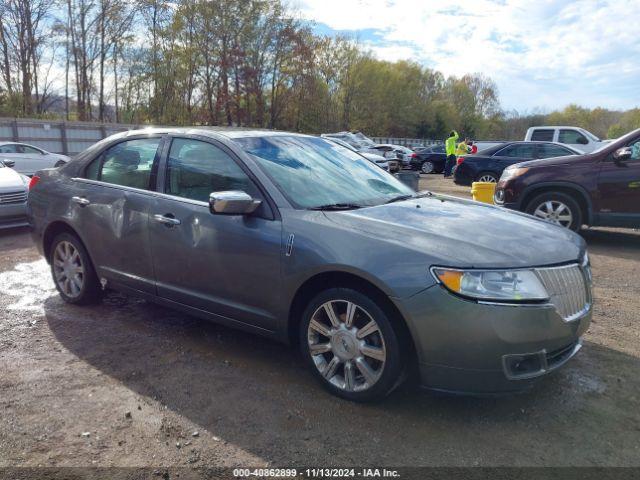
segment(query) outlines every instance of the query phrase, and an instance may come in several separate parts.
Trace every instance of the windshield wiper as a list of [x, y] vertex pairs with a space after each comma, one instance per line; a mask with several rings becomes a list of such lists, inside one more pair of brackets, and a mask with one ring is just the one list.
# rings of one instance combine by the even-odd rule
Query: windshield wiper
[[394, 197], [391, 199], [385, 202], [387, 204], [410, 199], [423, 198], [428, 196], [432, 196], [434, 194], [430, 191], [424, 191], [414, 194], [409, 194], [401, 195]]
[[406, 195], [401, 195], [394, 197], [384, 203], [388, 204], [400, 201], [409, 200], [407, 199], [413, 198], [416, 196], [412, 194], [404, 194]]
[[362, 205], [355, 204], [349, 203], [336, 203], [332, 204], [329, 204], [312, 207], [307, 208], [310, 210], [349, 210], [362, 208]]

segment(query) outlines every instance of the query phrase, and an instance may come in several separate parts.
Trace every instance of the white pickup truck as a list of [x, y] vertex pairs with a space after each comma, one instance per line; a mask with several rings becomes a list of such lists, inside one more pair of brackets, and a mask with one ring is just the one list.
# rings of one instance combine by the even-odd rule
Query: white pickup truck
[[555, 142], [565, 144], [585, 153], [594, 152], [609, 141], [603, 141], [590, 132], [579, 127], [567, 126], [536, 126], [528, 129], [525, 136], [525, 141], [544, 141]]

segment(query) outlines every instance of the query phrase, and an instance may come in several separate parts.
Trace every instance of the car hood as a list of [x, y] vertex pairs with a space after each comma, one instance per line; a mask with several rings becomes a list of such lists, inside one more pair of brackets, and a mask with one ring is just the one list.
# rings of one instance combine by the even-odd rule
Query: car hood
[[495, 206], [442, 195], [434, 196], [344, 212], [324, 212], [330, 220], [346, 228], [374, 236], [378, 239], [402, 245], [429, 257], [432, 265], [472, 268], [511, 268], [552, 265], [579, 260], [585, 251], [585, 242], [580, 236], [568, 230], [518, 212], [509, 211]]
[[581, 155], [572, 155], [542, 159], [532, 160], [521, 162], [516, 165], [519, 167], [524, 167], [528, 168], [541, 167], [556, 166], [567, 165], [575, 163], [581, 163], [589, 160], [593, 156], [590, 154], [583, 154]]
[[0, 170], [0, 191], [14, 191], [23, 189], [27, 188], [23, 180], [23, 176], [11, 168], [6, 167], [2, 167]]

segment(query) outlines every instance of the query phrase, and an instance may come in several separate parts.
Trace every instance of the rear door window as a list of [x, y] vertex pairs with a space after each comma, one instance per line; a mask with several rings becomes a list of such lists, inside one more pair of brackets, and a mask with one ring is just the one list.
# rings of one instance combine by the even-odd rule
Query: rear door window
[[23, 148], [24, 153], [35, 155], [43, 155], [43, 152], [33, 147], [25, 145], [22, 145], [22, 150]]
[[585, 145], [588, 144], [588, 139], [578, 131], [574, 130], [564, 129], [560, 129], [559, 136], [558, 140], [560, 143]]
[[119, 143], [109, 148], [94, 160], [87, 168], [85, 172], [85, 178], [112, 184], [142, 189], [150, 189], [151, 175], [161, 137], [129, 140]]
[[508, 146], [498, 151], [494, 156], [517, 158], [531, 159], [535, 157], [535, 144], [530, 144], [525, 143], [521, 144], [517, 144]]
[[569, 155], [574, 154], [568, 149], [558, 145], [546, 144], [540, 144], [538, 147], [538, 158], [550, 158]]
[[553, 129], [537, 129], [533, 131], [531, 138], [532, 141], [553, 141], [554, 131]]

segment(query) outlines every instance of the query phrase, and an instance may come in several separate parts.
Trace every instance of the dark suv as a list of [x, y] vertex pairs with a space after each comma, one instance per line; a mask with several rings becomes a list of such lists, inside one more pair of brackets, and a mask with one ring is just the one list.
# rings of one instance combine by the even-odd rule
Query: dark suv
[[506, 168], [497, 186], [494, 199], [496, 204], [528, 213], [576, 231], [584, 224], [591, 226], [606, 226], [636, 228], [640, 227], [640, 128], [589, 154], [552, 158], [519, 163]]

